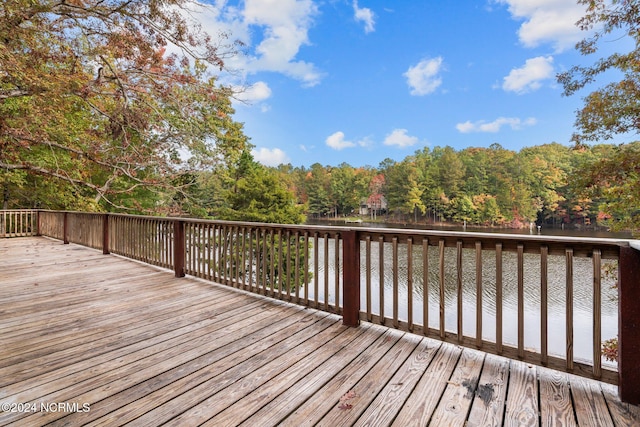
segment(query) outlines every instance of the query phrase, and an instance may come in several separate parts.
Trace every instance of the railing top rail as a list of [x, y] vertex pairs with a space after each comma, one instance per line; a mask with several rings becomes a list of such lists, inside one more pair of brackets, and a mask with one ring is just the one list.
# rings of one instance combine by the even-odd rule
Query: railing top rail
[[[362, 236], [389, 236], [389, 239], [397, 237], [399, 241], [405, 241], [409, 238], [429, 238], [444, 239], [448, 241], [459, 240], [470, 244], [480, 240], [489, 244], [503, 243], [504, 249], [508, 250], [520, 244], [539, 247], [543, 245], [558, 249], [564, 247], [571, 247], [577, 250], [577, 256], [582, 248], [588, 252], [589, 248], [597, 247], [602, 248], [607, 248], [611, 251], [616, 251], [621, 247], [632, 247], [640, 250], [640, 240], [613, 238], [603, 238], [539, 235], [514, 234], [504, 233], [431, 230], [415, 229], [373, 227], [335, 226], [285, 224], [233, 221], [179, 217], [171, 217], [109, 213], [110, 216], [145, 218], [159, 220], [178, 220], [188, 223], [199, 223], [257, 228], [286, 230], [334, 235], [349, 231], [357, 231]], [[87, 214], [88, 212], [72, 212], [67, 213]], [[103, 215], [104, 213], [88, 213], [90, 214]], [[54, 211], [40, 210], [46, 212], [62, 212]]]

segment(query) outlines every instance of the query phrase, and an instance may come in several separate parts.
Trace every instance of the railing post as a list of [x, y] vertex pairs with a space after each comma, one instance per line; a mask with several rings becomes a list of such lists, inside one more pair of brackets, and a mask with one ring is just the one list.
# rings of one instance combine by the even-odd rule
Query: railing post
[[185, 245], [184, 226], [184, 222], [180, 220], [174, 220], [174, 252], [174, 260], [173, 258], [174, 265], [175, 277], [185, 277]]
[[35, 236], [41, 236], [40, 229], [40, 222], [41, 212], [40, 210], [36, 210], [34, 211], [35, 217]]
[[65, 211], [63, 215], [63, 243], [65, 244], [69, 244], [68, 235], [68, 212]]
[[102, 242], [103, 254], [108, 255], [106, 254], [110, 254], [109, 241], [109, 215], [110, 214], [107, 213], [103, 214], [103, 235]]
[[343, 251], [343, 324], [347, 326], [359, 326], [360, 299], [360, 244], [358, 232], [354, 230], [350, 230], [341, 233], [342, 237]]
[[638, 302], [640, 298], [640, 250], [629, 247], [621, 247], [619, 260], [618, 303], [619, 307], [618, 320], [618, 356], [619, 396], [623, 402], [634, 404], [640, 404], [640, 353], [640, 306]]

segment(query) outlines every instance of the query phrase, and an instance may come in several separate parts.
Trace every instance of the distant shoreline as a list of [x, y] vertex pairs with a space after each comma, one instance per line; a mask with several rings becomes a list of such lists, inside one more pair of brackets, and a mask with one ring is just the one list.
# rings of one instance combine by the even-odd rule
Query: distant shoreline
[[338, 226], [347, 224], [365, 227], [398, 228], [412, 228], [422, 230], [460, 231], [479, 232], [489, 232], [515, 234], [569, 235], [575, 236], [619, 238], [629, 239], [633, 238], [631, 231], [621, 231], [611, 232], [607, 227], [569, 225], [562, 227], [547, 225], [543, 224], [539, 231], [534, 223], [532, 227], [526, 226], [518, 228], [505, 226], [472, 224], [465, 227], [463, 223], [447, 222], [426, 223], [422, 222], [414, 223], [385, 217], [374, 220], [356, 216], [349, 217], [315, 218], [307, 218], [306, 224], [315, 225], [325, 224]]

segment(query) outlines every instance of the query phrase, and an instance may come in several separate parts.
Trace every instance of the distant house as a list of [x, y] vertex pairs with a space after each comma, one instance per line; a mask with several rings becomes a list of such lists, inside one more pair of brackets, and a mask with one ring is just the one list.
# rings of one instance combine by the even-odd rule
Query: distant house
[[386, 200], [384, 196], [380, 194], [374, 194], [367, 199], [363, 199], [360, 204], [359, 213], [361, 215], [377, 215], [386, 212], [387, 208], [387, 204]]

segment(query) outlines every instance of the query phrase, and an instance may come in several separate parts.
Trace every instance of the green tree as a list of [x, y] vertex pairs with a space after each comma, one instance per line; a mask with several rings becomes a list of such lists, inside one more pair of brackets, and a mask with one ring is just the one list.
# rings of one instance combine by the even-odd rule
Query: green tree
[[421, 184], [420, 172], [416, 166], [415, 157], [409, 156], [404, 161], [399, 163], [391, 161], [385, 163], [386, 168], [383, 172], [385, 177], [385, 183], [383, 191], [387, 200], [389, 210], [401, 215], [413, 215], [416, 222], [418, 210], [423, 214], [427, 211], [422, 199], [424, 189]]
[[581, 174], [576, 177], [576, 184], [584, 190], [580, 192], [585, 199], [594, 201], [595, 206], [598, 210], [597, 216], [601, 221], [607, 219], [606, 224], [615, 229], [629, 229], [634, 230], [635, 234], [639, 234], [640, 230], [640, 141], [613, 147], [606, 157], [600, 157], [581, 168]]
[[417, 222], [417, 216], [418, 210], [423, 216], [426, 212], [426, 207], [422, 200], [423, 191], [418, 184], [415, 176], [409, 176], [409, 180], [407, 186], [408, 191], [406, 197], [405, 203], [402, 210], [412, 211], [414, 215], [414, 222]]
[[304, 221], [303, 207], [297, 204], [294, 196], [279, 179], [276, 171], [265, 167], [255, 161], [250, 153], [246, 151], [242, 155], [236, 168], [235, 181], [226, 191], [224, 198], [224, 206], [220, 206], [215, 213], [216, 218], [228, 220], [286, 224], [298, 224]]
[[520, 155], [524, 161], [531, 165], [531, 179], [529, 183], [533, 196], [541, 202], [542, 217], [555, 223], [559, 216], [559, 210], [562, 203], [566, 200], [565, 195], [567, 191], [569, 173], [573, 170], [571, 163], [572, 152], [570, 148], [554, 142], [521, 150]]
[[478, 218], [477, 212], [472, 200], [469, 196], [465, 195], [461, 195], [451, 200], [452, 217], [455, 221], [460, 222], [477, 222]]
[[[278, 171], [257, 163], [248, 151], [244, 151], [232, 172], [235, 181], [229, 181], [223, 198], [224, 204], [216, 208], [215, 217], [224, 220], [287, 224], [296, 224], [304, 222], [303, 206], [297, 204], [294, 195], [279, 178]], [[252, 251], [251, 259], [255, 260], [255, 266], [247, 268], [241, 260], [249, 258], [237, 253], [233, 253], [221, 260], [216, 267], [220, 270], [226, 269], [226, 275], [235, 276], [237, 268], [244, 268], [243, 275], [253, 274], [254, 268], [258, 277], [265, 277], [268, 282], [263, 285], [275, 288], [294, 290], [297, 286], [304, 286], [304, 268], [308, 255], [304, 250], [304, 237], [282, 234], [266, 234], [245, 236], [245, 240], [251, 242], [246, 250]], [[227, 234], [216, 236], [217, 244], [221, 245], [238, 236], [229, 230]], [[274, 251], [264, 251], [264, 247], [279, 248]]]
[[330, 178], [326, 169], [320, 163], [316, 163], [311, 166], [311, 170], [307, 173], [305, 181], [306, 194], [308, 199], [308, 209], [309, 213], [319, 216], [324, 216], [330, 212], [332, 208], [332, 203], [330, 197]]
[[477, 210], [477, 214], [478, 222], [483, 224], [492, 225], [500, 224], [504, 221], [495, 197], [487, 194], [482, 194], [473, 197], [473, 203]]
[[452, 198], [456, 196], [462, 187], [465, 174], [465, 166], [458, 154], [452, 147], [447, 146], [443, 148], [436, 147], [433, 151], [435, 157], [436, 157], [439, 169], [438, 183], [448, 197]]
[[490, 172], [490, 166], [488, 150], [483, 148], [467, 148], [459, 153], [460, 159], [464, 165], [465, 175], [462, 186], [462, 191], [467, 195], [471, 196], [483, 194], [487, 192]]
[[331, 169], [330, 178], [330, 193], [335, 212], [339, 214], [344, 214], [349, 215], [358, 210], [360, 199], [360, 193], [356, 185], [356, 170], [345, 162], [336, 167]]

